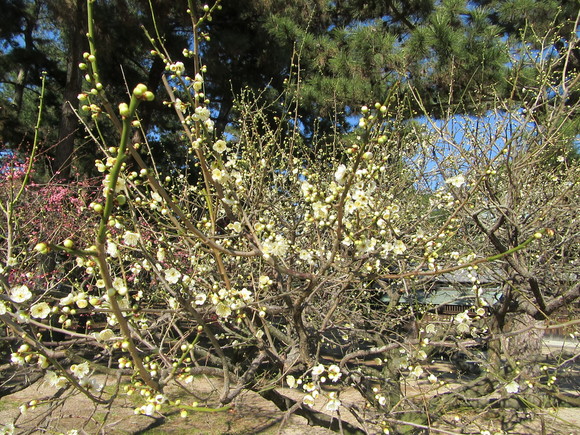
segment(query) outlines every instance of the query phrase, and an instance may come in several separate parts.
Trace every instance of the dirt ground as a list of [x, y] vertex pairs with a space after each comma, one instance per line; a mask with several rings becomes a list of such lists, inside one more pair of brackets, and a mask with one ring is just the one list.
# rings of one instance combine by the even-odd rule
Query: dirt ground
[[[63, 403], [57, 406], [51, 401], [20, 414], [20, 406], [33, 400], [52, 397], [57, 390], [40, 381], [24, 390], [0, 399], [0, 426], [16, 420], [16, 434], [36, 433], [59, 434], [75, 429], [81, 434], [146, 434], [150, 435], [173, 434], [241, 435], [260, 434], [268, 435], [275, 434], [289, 435], [296, 434], [318, 435], [331, 433], [326, 428], [308, 426], [305, 419], [295, 415], [288, 417], [270, 402], [251, 392], [241, 395], [230, 410], [218, 412], [193, 412], [183, 419], [176, 411], [167, 415], [146, 416], [134, 414], [135, 407], [143, 403], [136, 397], [122, 393], [111, 409], [104, 406], [96, 406], [83, 395], [77, 394], [64, 397]], [[538, 413], [533, 420], [525, 419], [526, 415], [515, 413], [513, 418], [520, 421], [514, 423], [510, 434], [580, 434], [580, 408], [561, 408]], [[219, 386], [219, 380], [200, 377], [194, 381], [195, 391], [200, 404], [215, 402], [217, 397], [212, 391]], [[438, 427], [446, 433], [481, 433], [481, 425], [476, 424], [467, 432], [461, 432], [456, 429], [474, 416], [457, 414], [443, 417], [448, 425]], [[344, 404], [362, 404], [362, 400], [355, 391], [345, 390], [339, 395]], [[300, 400], [301, 391], [282, 388], [278, 390], [291, 397]], [[342, 418], [356, 424], [354, 417], [344, 410]], [[168, 395], [175, 398], [179, 394], [178, 389], [169, 389]], [[367, 428], [369, 434], [381, 433], [380, 428]], [[318, 405], [318, 409], [324, 409], [325, 403], [322, 399]], [[182, 399], [191, 403], [192, 397]], [[430, 433], [442, 433], [434, 429]], [[489, 427], [490, 432], [494, 434], [493, 427]], [[108, 385], [107, 391], [115, 387]]]
[[[49, 402], [34, 409], [29, 409], [21, 415], [20, 406], [33, 400], [52, 397], [58, 389], [49, 386], [42, 380], [24, 390], [0, 399], [0, 426], [13, 421], [17, 417], [15, 434], [32, 433], [65, 433], [72, 429], [77, 429], [79, 433], [96, 434], [206, 434], [211, 435], [232, 434], [281, 434], [285, 435], [306, 433], [314, 435], [329, 433], [326, 429], [307, 426], [306, 420], [301, 417], [293, 415], [288, 418], [270, 402], [251, 392], [243, 393], [229, 410], [217, 412], [192, 412], [184, 419], [175, 411], [166, 415], [157, 414], [153, 416], [135, 415], [135, 408], [143, 403], [140, 398], [122, 393], [111, 409], [104, 406], [96, 406], [88, 398], [78, 393], [65, 398], [61, 405], [55, 406]], [[199, 398], [214, 402], [217, 395], [210, 392], [219, 384], [218, 380], [200, 377], [195, 380], [195, 390]], [[167, 394], [171, 396], [179, 393], [174, 389], [170, 389]], [[99, 381], [105, 381], [100, 376]]]

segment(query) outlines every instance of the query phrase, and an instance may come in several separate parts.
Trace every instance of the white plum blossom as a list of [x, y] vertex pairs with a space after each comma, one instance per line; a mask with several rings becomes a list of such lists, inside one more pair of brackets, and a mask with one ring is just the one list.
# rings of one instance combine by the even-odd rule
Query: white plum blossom
[[511, 382], [505, 385], [505, 391], [511, 394], [515, 394], [519, 392], [520, 387], [518, 383], [514, 381], [511, 381]]
[[290, 375], [289, 374], [286, 378], [286, 381], [289, 388], [295, 388], [296, 386], [296, 380], [294, 376]]
[[[124, 190], [126, 186], [126, 182], [125, 181], [122, 177], [118, 177], [116, 180], [114, 188], [114, 193], [118, 193]], [[110, 174], [107, 174], [104, 178], [102, 184], [103, 182], [104, 187], [103, 194], [105, 197], [108, 195], [111, 183]]]
[[259, 278], [259, 286], [263, 288], [268, 286], [272, 284], [273, 282], [271, 278], [269, 276], [265, 275], [261, 275]]
[[435, 324], [434, 324], [431, 323], [426, 326], [425, 331], [428, 334], [434, 334], [437, 330]]
[[333, 364], [328, 367], [328, 377], [332, 382], [336, 382], [341, 378], [342, 374], [338, 365]]
[[314, 190], [314, 188], [311, 184], [306, 181], [303, 181], [301, 184], [301, 191], [303, 196], [307, 199], [311, 196]]
[[198, 305], [203, 305], [205, 302], [207, 298], [207, 296], [206, 295], [202, 293], [198, 293], [195, 298], [195, 304]]
[[126, 245], [129, 246], [135, 246], [139, 243], [140, 237], [138, 233], [127, 231], [123, 236], [123, 240]]
[[181, 76], [185, 70], [185, 66], [184, 66], [183, 62], [175, 62], [175, 63], [168, 65], [167, 69], [172, 72], [177, 76]]
[[114, 258], [116, 258], [118, 255], [118, 249], [116, 244], [110, 241], [107, 242], [107, 247], [106, 251], [108, 255]]
[[314, 376], [318, 376], [325, 372], [324, 371], [324, 365], [320, 364], [319, 364], [312, 368], [312, 375]]
[[216, 181], [220, 182], [224, 179], [225, 173], [224, 171], [218, 168], [214, 168], [212, 171], [212, 179]]
[[124, 280], [120, 277], [116, 277], [113, 281], [113, 285], [114, 289], [118, 292], [119, 295], [123, 296], [127, 294], [128, 290]]
[[223, 140], [220, 139], [215, 142], [213, 146], [214, 151], [215, 151], [220, 154], [227, 150], [227, 143]]
[[176, 284], [182, 276], [180, 272], [174, 268], [171, 268], [165, 271], [165, 278], [168, 283], [172, 284]]
[[151, 195], [152, 199], [156, 202], [161, 203], [163, 202], [163, 198], [161, 196], [158, 192], [155, 191], [151, 193]]
[[345, 177], [347, 172], [347, 168], [344, 164], [340, 164], [342, 165], [339, 165], [335, 173], [335, 179], [338, 184], [343, 185], [345, 181]]
[[252, 292], [245, 288], [244, 288], [238, 292], [238, 296], [244, 301], [247, 302], [252, 300]]
[[114, 336], [114, 331], [110, 329], [106, 328], [107, 329], [104, 329], [98, 333], [96, 338], [101, 341], [106, 341], [112, 339]]
[[45, 302], [41, 302], [41, 303], [36, 304], [31, 307], [30, 312], [31, 317], [37, 318], [44, 319], [50, 314], [51, 310], [50, 306]]
[[3, 315], [7, 313], [7, 308], [4, 302], [0, 301], [0, 315]]
[[75, 298], [74, 294], [70, 293], [65, 297], [60, 299], [59, 304], [59, 305], [63, 306], [67, 306], [72, 304], [75, 302]]
[[385, 257], [386, 256], [391, 252], [396, 255], [402, 255], [406, 250], [407, 249], [405, 243], [401, 240], [395, 240], [393, 243], [389, 242], [384, 243], [382, 246], [382, 253]]
[[454, 177], [451, 177], [445, 180], [445, 183], [453, 186], [458, 188], [465, 184], [465, 180], [464, 175], [460, 174]]
[[315, 403], [315, 398], [310, 394], [308, 394], [304, 396], [303, 401], [304, 404], [312, 408], [313, 407]]
[[102, 384], [95, 379], [95, 378], [84, 377], [80, 380], [79, 384], [86, 389], [90, 391], [100, 392], [104, 388], [103, 384]]
[[469, 322], [471, 320], [467, 311], [463, 311], [465, 312], [458, 313], [455, 317], [455, 321], [460, 324], [465, 322]]
[[82, 363], [77, 365], [78, 364], [73, 364], [70, 368], [70, 369], [74, 376], [78, 378], [78, 379], [82, 379], [88, 375], [90, 370], [88, 362], [86, 362], [86, 361]]
[[20, 365], [20, 366], [24, 365], [25, 361], [23, 356], [17, 353], [11, 353], [11, 363], [13, 364]]
[[208, 108], [200, 106], [196, 107], [195, 112], [192, 116], [193, 121], [199, 121], [204, 122], [209, 119], [210, 115], [210, 112]]
[[183, 103], [179, 98], [176, 98], [174, 104], [175, 109], [180, 112], [184, 112], [185, 107], [186, 107]]
[[289, 245], [286, 239], [282, 236], [278, 234], [274, 239], [269, 239], [263, 242], [262, 247], [262, 251], [265, 257], [267, 258], [271, 256], [282, 257], [286, 254], [289, 248]]
[[22, 303], [28, 300], [32, 297], [32, 294], [26, 285], [20, 285], [22, 286], [17, 286], [12, 288], [10, 292], [10, 296], [11, 300], [17, 303]]
[[45, 376], [44, 381], [50, 385], [50, 386], [58, 388], [62, 388], [66, 386], [68, 382], [66, 378], [62, 376], [56, 375], [58, 374], [52, 371], [47, 371]]
[[219, 302], [216, 307], [216, 314], [221, 317], [224, 318], [228, 317], [231, 315], [232, 311], [230, 307], [231, 306], [229, 306], [223, 302]]
[[234, 232], [239, 233], [241, 232], [243, 228], [241, 222], [237, 221], [236, 222], [229, 224], [228, 227], [231, 228]]
[[326, 410], [331, 411], [337, 411], [339, 408], [341, 404], [340, 400], [336, 397], [336, 393], [332, 391], [329, 395], [330, 399], [328, 403], [326, 405]]
[[168, 300], [168, 304], [171, 309], [174, 310], [178, 309], [179, 307], [178, 301], [173, 297], [170, 297]]
[[412, 369], [410, 374], [412, 377], [419, 378], [424, 372], [423, 368], [421, 366], [417, 365]]
[[143, 414], [148, 416], [152, 416], [155, 413], [156, 409], [156, 405], [153, 403], [149, 403], [149, 404], [141, 406], [135, 410], [135, 414]]
[[399, 255], [403, 254], [406, 250], [406, 247], [404, 243], [400, 240], [396, 240], [393, 244], [393, 248], [392, 250], [395, 255]]
[[197, 73], [194, 80], [193, 86], [195, 91], [198, 92], [202, 89], [204, 80], [201, 74]]

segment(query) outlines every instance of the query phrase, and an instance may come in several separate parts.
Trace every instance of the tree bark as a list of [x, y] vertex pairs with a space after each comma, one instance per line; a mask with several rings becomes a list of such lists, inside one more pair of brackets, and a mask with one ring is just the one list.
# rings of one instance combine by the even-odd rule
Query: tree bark
[[58, 141], [56, 145], [52, 167], [56, 179], [62, 181], [68, 181], [71, 177], [71, 167], [74, 150], [75, 140], [79, 128], [75, 111], [78, 101], [77, 97], [81, 90], [81, 75], [78, 65], [82, 61], [82, 56], [84, 37], [83, 27], [84, 13], [83, 0], [76, 0], [71, 6], [76, 9], [70, 11], [71, 20], [70, 21], [69, 47], [67, 63], [67, 76], [61, 108], [61, 117], [59, 127]]

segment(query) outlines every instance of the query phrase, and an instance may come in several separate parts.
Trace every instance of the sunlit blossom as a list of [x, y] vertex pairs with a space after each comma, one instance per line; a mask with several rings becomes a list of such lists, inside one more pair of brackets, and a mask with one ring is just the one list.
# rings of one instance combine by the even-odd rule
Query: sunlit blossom
[[32, 297], [32, 294], [29, 289], [26, 285], [22, 285], [14, 287], [13, 287], [10, 292], [10, 296], [11, 300], [17, 303], [22, 303], [28, 300]]
[[115, 335], [113, 331], [113, 330], [106, 328], [99, 332], [97, 336], [98, 340], [105, 341], [112, 339]]
[[333, 364], [328, 367], [327, 373], [328, 371], [328, 377], [332, 382], [336, 382], [341, 378], [342, 374], [338, 365]]
[[36, 304], [31, 307], [30, 312], [31, 317], [37, 318], [44, 319], [50, 314], [51, 310], [50, 306], [45, 302], [41, 302], [41, 303]]
[[313, 407], [315, 403], [315, 399], [314, 398], [311, 394], [308, 394], [303, 397], [303, 403], [308, 406], [311, 407]]
[[230, 306], [222, 302], [219, 302], [216, 306], [216, 314], [221, 317], [225, 318], [230, 316], [232, 312]]
[[510, 383], [506, 384], [504, 388], [505, 388], [506, 392], [511, 393], [509, 394], [514, 394], [518, 393], [520, 388], [519, 384], [515, 381], [511, 381]]
[[248, 302], [252, 300], [252, 292], [245, 288], [244, 288], [238, 292], [238, 294], [243, 301]]
[[446, 179], [445, 182], [446, 183], [458, 188], [465, 184], [465, 179], [463, 175], [459, 173], [459, 175]]
[[202, 293], [197, 293], [195, 299], [195, 304], [200, 306], [204, 304], [207, 298], [207, 296], [206, 295]]
[[285, 256], [289, 248], [288, 243], [284, 237], [280, 235], [276, 235], [273, 239], [269, 239], [263, 242], [262, 247], [262, 251], [266, 257], [272, 256], [281, 257]]
[[210, 115], [210, 112], [208, 108], [200, 106], [199, 106], [195, 108], [195, 112], [192, 116], [193, 121], [199, 121], [203, 122], [209, 119]]
[[308, 382], [303, 385], [303, 389], [306, 391], [311, 393], [317, 389], [316, 384], [313, 382]]
[[176, 284], [182, 276], [180, 272], [174, 268], [171, 268], [165, 271], [165, 278], [168, 283], [172, 284]]
[[102, 390], [104, 386], [94, 378], [84, 377], [80, 380], [79, 384], [86, 389], [90, 391], [98, 392], [102, 391]]
[[155, 404], [151, 403], [150, 403], [140, 407], [135, 410], [135, 414], [143, 414], [148, 416], [152, 416], [155, 412], [156, 408]]
[[128, 231], [126, 231], [123, 236], [123, 240], [126, 245], [129, 246], [137, 246], [139, 242], [140, 238], [139, 234], [134, 232]]
[[324, 371], [324, 365], [320, 364], [318, 364], [312, 368], [312, 374], [313, 376], [317, 376], [321, 375]]
[[212, 171], [212, 176], [213, 180], [220, 182], [223, 180], [225, 172], [218, 168], [214, 168]]
[[47, 371], [44, 379], [50, 386], [58, 388], [62, 388], [66, 386], [68, 382], [66, 378], [62, 376], [56, 375], [58, 374], [52, 371]]
[[342, 164], [340, 165], [339, 165], [335, 173], [335, 179], [338, 184], [344, 184], [347, 171], [346, 165]]
[[25, 364], [25, 361], [23, 356], [18, 353], [11, 353], [11, 363], [14, 364], [19, 365], [21, 366]]
[[286, 378], [286, 381], [289, 388], [295, 388], [296, 386], [296, 380], [294, 376], [290, 375], [289, 374]]
[[40, 354], [39, 353], [38, 358], [37, 365], [42, 369], [46, 369], [48, 366], [49, 368], [49, 362], [47, 358], [44, 355]]
[[421, 366], [417, 365], [412, 369], [410, 374], [414, 377], [419, 378], [424, 372], [423, 368]]
[[236, 221], [236, 222], [230, 224], [229, 226], [234, 232], [239, 233], [241, 232], [243, 228], [241, 222]]
[[227, 143], [223, 140], [218, 140], [214, 143], [213, 147], [214, 151], [221, 154], [222, 153], [227, 150]]
[[106, 251], [108, 255], [114, 258], [116, 258], [118, 255], [118, 249], [116, 244], [110, 241], [107, 242], [107, 247]]
[[336, 397], [336, 393], [332, 392], [331, 394], [330, 392], [330, 399], [326, 405], [326, 410], [331, 411], [337, 411], [341, 405], [341, 401], [337, 398]]
[[70, 369], [74, 376], [78, 378], [79, 379], [81, 379], [88, 375], [88, 374], [90, 370], [88, 362], [84, 361], [86, 362], [84, 362], [80, 364], [75, 364], [71, 365]]

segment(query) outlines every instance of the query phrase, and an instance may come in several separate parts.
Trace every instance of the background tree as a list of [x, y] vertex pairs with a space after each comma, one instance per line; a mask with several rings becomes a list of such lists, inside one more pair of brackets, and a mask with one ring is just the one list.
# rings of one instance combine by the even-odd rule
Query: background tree
[[[325, 143], [332, 144], [332, 133], [352, 130], [358, 107], [371, 101], [384, 101], [394, 89], [412, 103], [411, 88], [420, 95], [424, 109], [433, 116], [442, 117], [450, 113], [483, 113], [491, 108], [495, 94], [509, 96], [516, 104], [525, 100], [523, 78], [528, 77], [532, 88], [536, 73], [534, 67], [520, 59], [509, 63], [508, 53], [523, 46], [533, 47], [544, 30], [553, 27], [552, 39], [543, 44], [543, 50], [566, 48], [559, 35], [567, 34], [575, 20], [574, 2], [507, 1], [410, 1], [372, 2], [352, 1], [330, 2], [288, 2], [254, 0], [249, 2], [224, 4], [220, 14], [201, 24], [201, 32], [212, 37], [202, 38], [203, 61], [208, 67], [207, 94], [217, 115], [216, 136], [222, 135], [234, 115], [234, 98], [247, 86], [268, 103], [271, 122], [289, 109], [283, 100], [287, 87], [299, 85], [298, 118], [287, 122], [287, 131], [298, 128], [306, 140], [320, 147]], [[146, 55], [149, 44], [140, 27], [153, 31], [153, 20], [148, 2], [97, 2], [95, 15], [108, 17], [101, 24], [102, 78], [108, 80], [107, 94], [120, 95], [137, 82], [147, 82], [154, 90], [158, 86], [162, 67], [157, 59]], [[70, 102], [78, 83], [70, 70], [68, 83], [66, 77], [66, 58], [80, 53], [69, 36], [77, 25], [65, 4], [6, 0], [6, 10], [20, 16], [9, 23], [21, 23], [18, 32], [60, 42], [67, 54], [37, 44], [35, 57], [42, 66], [29, 74], [17, 74], [7, 81], [16, 85], [2, 88], [5, 99], [18, 102], [23, 88], [17, 81], [38, 76], [40, 69], [46, 69], [56, 84], [54, 102], [47, 101], [47, 106], [60, 114], [63, 99]], [[164, 12], [156, 17], [157, 26], [173, 59], [179, 59], [186, 39], [187, 16], [172, 3], [154, 2], [153, 7]], [[171, 160], [178, 144], [174, 136], [175, 126], [161, 103], [143, 112], [145, 132], [152, 132], [158, 158]], [[75, 126], [71, 117], [67, 124], [52, 142], [57, 144], [58, 166], [68, 160]], [[573, 48], [566, 62], [553, 66], [554, 81], [559, 73], [572, 74], [577, 71], [578, 49]], [[18, 71], [12, 65], [14, 57], [28, 43], [25, 39], [11, 38], [13, 48], [5, 59], [8, 71]], [[420, 108], [409, 104], [406, 118], [412, 119]], [[15, 29], [7, 27], [4, 33], [7, 44]], [[18, 109], [4, 121], [17, 122]], [[90, 147], [85, 147], [86, 161], [92, 160]], [[523, 88], [517, 89], [510, 85], [516, 78]], [[38, 82], [31, 81], [27, 88], [37, 89]], [[193, 65], [181, 56], [189, 72]], [[3, 134], [21, 131], [7, 128]], [[570, 93], [571, 104], [578, 97]], [[34, 11], [42, 12], [36, 21]], [[313, 141], [314, 136], [328, 139]], [[125, 70], [125, 78], [117, 73]]]

